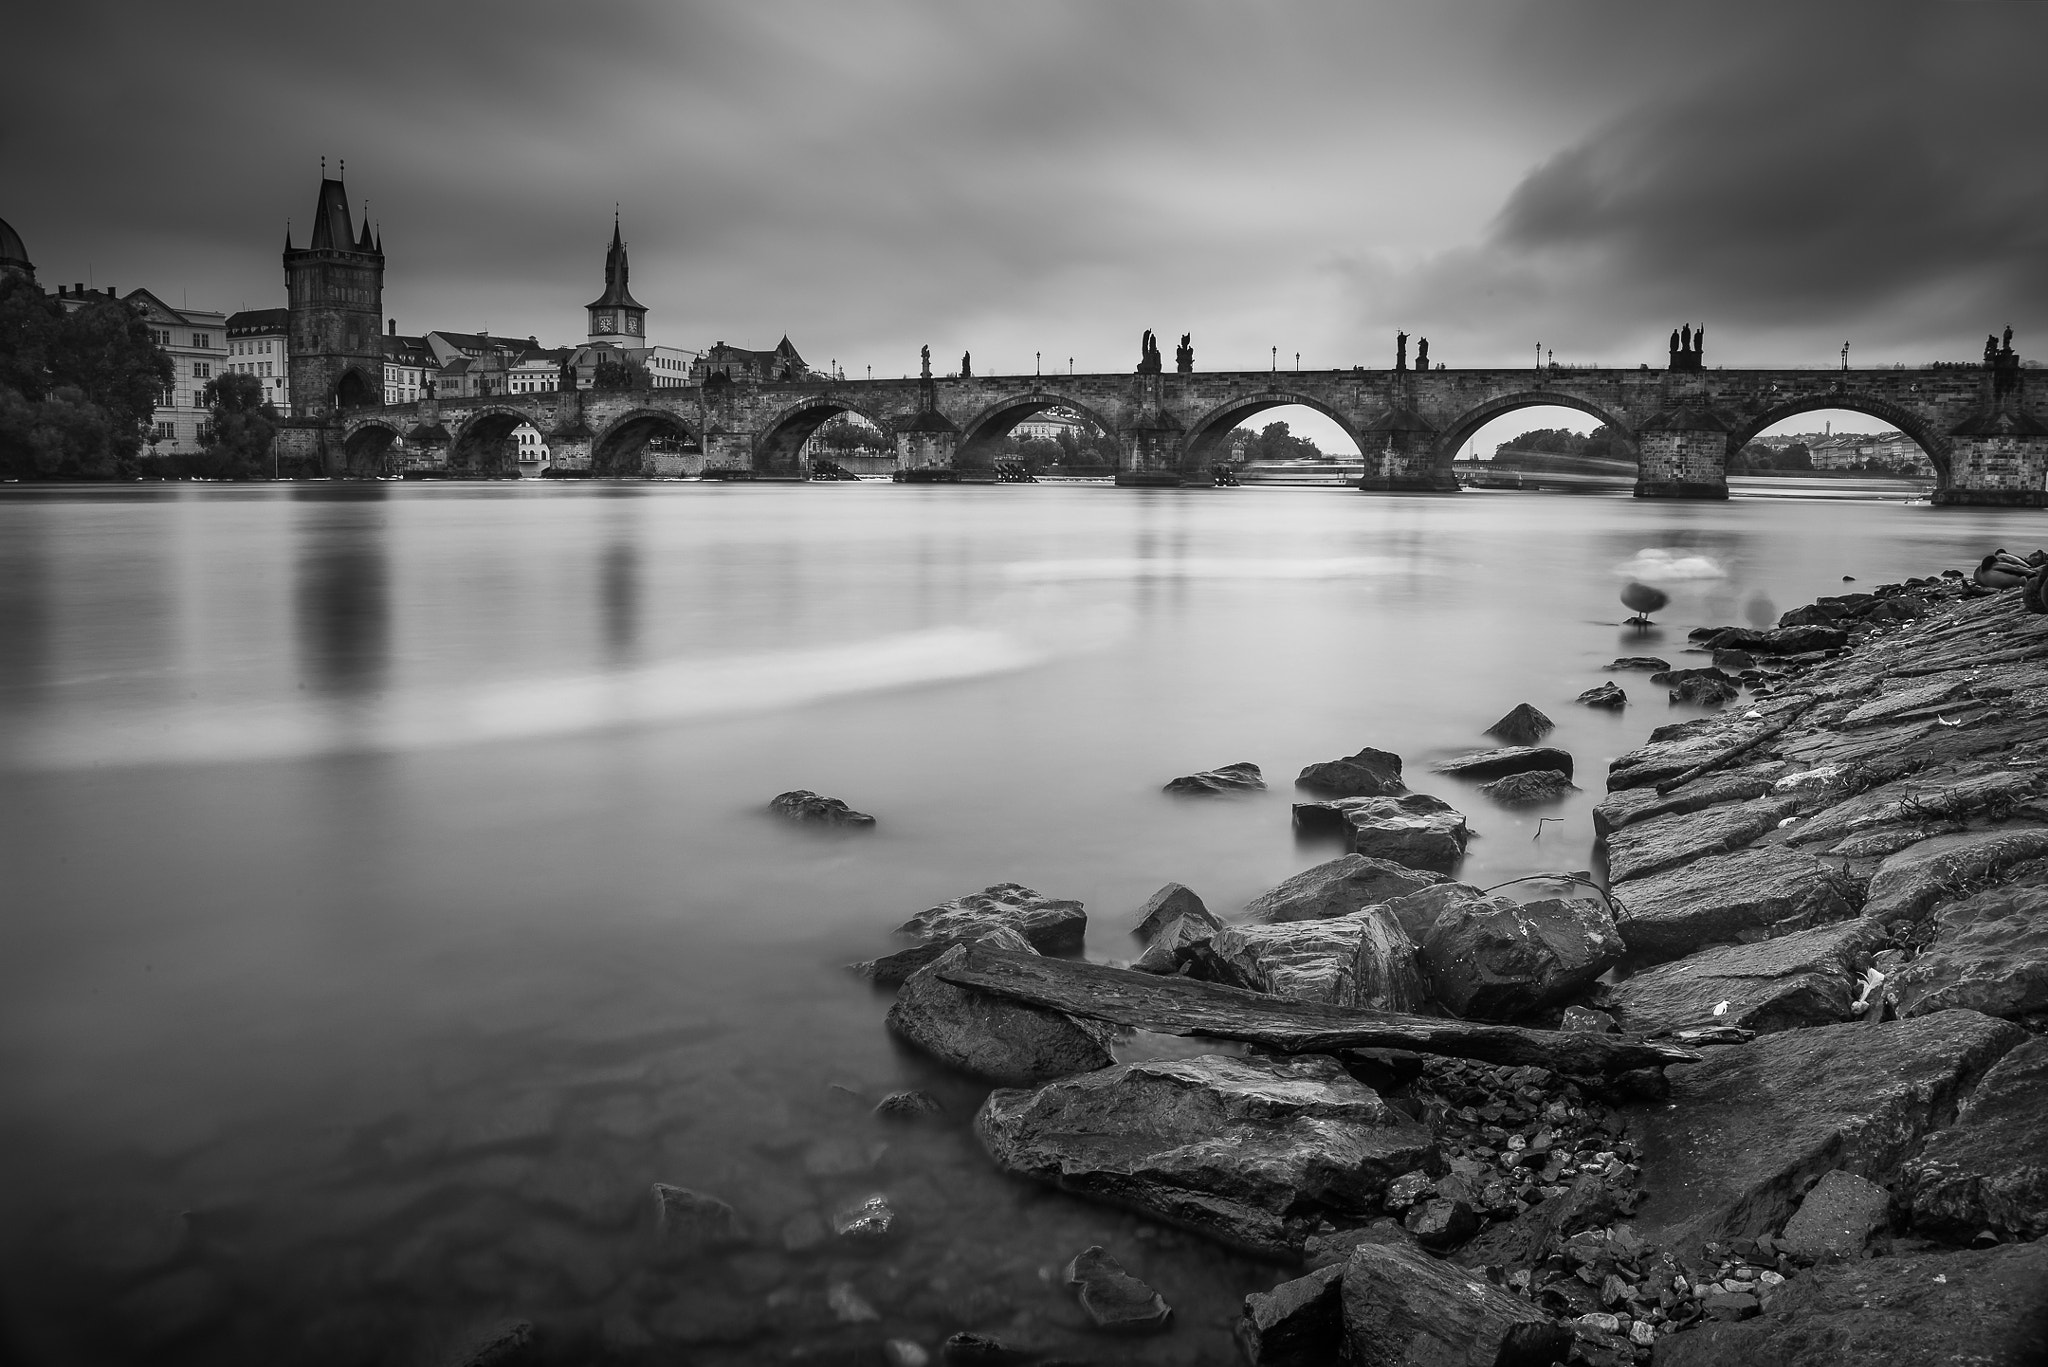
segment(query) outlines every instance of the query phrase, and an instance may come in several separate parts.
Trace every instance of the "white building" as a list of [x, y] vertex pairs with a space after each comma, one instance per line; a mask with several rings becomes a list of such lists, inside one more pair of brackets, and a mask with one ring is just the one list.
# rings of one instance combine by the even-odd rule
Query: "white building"
[[[154, 344], [169, 355], [174, 367], [174, 379], [151, 416], [150, 454], [180, 455], [197, 453], [210, 421], [203, 394], [211, 380], [224, 373], [230, 355], [226, 333], [227, 315], [216, 311], [171, 308], [147, 290], [133, 290], [122, 301], [139, 310], [146, 321]], [[59, 287], [58, 301], [70, 311], [113, 296], [113, 291], [88, 291], [80, 284], [69, 291]]]
[[282, 413], [289, 412], [289, 370], [287, 346], [289, 331], [289, 310], [285, 308], [241, 311], [227, 318], [225, 327], [229, 356], [226, 369], [258, 377], [262, 381], [264, 401], [273, 405]]
[[437, 368], [438, 362], [425, 337], [403, 335], [398, 332], [396, 319], [389, 319], [383, 341], [383, 389], [385, 404], [411, 403], [425, 397], [425, 385]]
[[1069, 432], [1077, 439], [1084, 439], [1091, 434], [1090, 427], [1077, 416], [1064, 410], [1055, 408], [1042, 411], [1020, 422], [1012, 430], [1011, 435], [1020, 441], [1036, 439], [1057, 441], [1061, 432]]
[[531, 424], [521, 423], [513, 432], [517, 445], [517, 459], [519, 472], [522, 478], [536, 478], [550, 466], [550, 450], [543, 442], [541, 433]]

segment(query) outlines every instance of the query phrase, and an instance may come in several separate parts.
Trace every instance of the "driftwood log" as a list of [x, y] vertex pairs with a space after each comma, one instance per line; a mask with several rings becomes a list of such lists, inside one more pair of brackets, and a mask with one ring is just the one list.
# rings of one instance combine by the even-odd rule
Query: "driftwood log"
[[1609, 1075], [1647, 1067], [1699, 1060], [1702, 1055], [1677, 1045], [1647, 1042], [1632, 1036], [1552, 1031], [1346, 1008], [1293, 1000], [1186, 978], [1164, 976], [968, 944], [959, 963], [933, 970], [957, 985], [1112, 1024], [1182, 1036], [1205, 1036], [1237, 1040], [1288, 1053], [1321, 1053], [1352, 1048], [1388, 1048], [1459, 1057], [1508, 1066], [1534, 1065], [1577, 1076]]

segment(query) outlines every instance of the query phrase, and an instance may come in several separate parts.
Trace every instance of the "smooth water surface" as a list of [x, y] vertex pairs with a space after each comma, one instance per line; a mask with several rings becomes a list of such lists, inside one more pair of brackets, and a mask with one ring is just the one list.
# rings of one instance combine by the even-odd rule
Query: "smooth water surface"
[[[1679, 655], [1694, 624], [1771, 620], [1782, 607], [2040, 542], [2040, 514], [1797, 498], [1697, 504], [1501, 493], [1386, 498], [1336, 490], [1121, 491], [1082, 487], [904, 487], [872, 483], [792, 487], [560, 484], [11, 489], [0, 495], [0, 877], [0, 1165], [7, 1330], [26, 1363], [410, 1361], [506, 1315], [530, 1318], [567, 1361], [684, 1344], [689, 1361], [737, 1362], [977, 1327], [1052, 1343], [1081, 1323], [1056, 1269], [1100, 1241], [1177, 1306], [1174, 1332], [1116, 1352], [1155, 1362], [1227, 1361], [1240, 1297], [1281, 1274], [1129, 1215], [1009, 1181], [978, 1152], [969, 1123], [984, 1091], [894, 1047], [877, 996], [840, 967], [892, 948], [891, 927], [934, 902], [1007, 880], [1088, 904], [1092, 956], [1129, 957], [1131, 913], [1165, 880], [1185, 881], [1222, 912], [1337, 849], [1296, 843], [1287, 809], [1298, 768], [1371, 744], [1406, 756], [1411, 785], [1452, 799], [1480, 832], [1460, 876], [1483, 886], [1544, 868], [1586, 868], [1605, 764], [1677, 712], [1635, 674], [1620, 716], [1573, 705], [1616, 654]], [[1550, 713], [1588, 791], [1552, 810], [1509, 812], [1428, 770], [1521, 700]], [[719, 1195], [740, 1211], [749, 1246], [677, 1265], [655, 1256], [648, 1191], [659, 1180]], [[872, 1256], [799, 1246], [819, 1213], [879, 1190], [903, 1211], [905, 1238]], [[804, 786], [879, 816], [871, 834], [821, 839], [760, 814], [769, 796]], [[1159, 792], [1172, 776], [1245, 759], [1274, 784], [1252, 798], [1194, 801]], [[941, 1125], [889, 1129], [866, 1112], [888, 1090], [927, 1086], [951, 1108]], [[1617, 591], [1630, 573], [1657, 575], [1674, 600], [1648, 634], [1621, 626]]]

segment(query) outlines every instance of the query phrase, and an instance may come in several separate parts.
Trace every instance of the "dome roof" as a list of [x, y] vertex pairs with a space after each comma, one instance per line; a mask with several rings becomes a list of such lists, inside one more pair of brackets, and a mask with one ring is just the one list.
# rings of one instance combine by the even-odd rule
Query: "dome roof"
[[15, 266], [27, 271], [32, 269], [23, 241], [5, 220], [0, 220], [0, 265]]

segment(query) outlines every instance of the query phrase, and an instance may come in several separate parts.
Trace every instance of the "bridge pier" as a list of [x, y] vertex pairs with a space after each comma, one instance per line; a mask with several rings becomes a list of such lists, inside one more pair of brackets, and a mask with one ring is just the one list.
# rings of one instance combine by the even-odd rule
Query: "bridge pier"
[[2025, 412], [2008, 410], [1965, 422], [1951, 435], [1949, 485], [1934, 492], [1934, 504], [2048, 507], [2048, 425]]
[[1162, 375], [1148, 374], [1138, 376], [1139, 402], [1138, 412], [1118, 435], [1123, 454], [1115, 481], [1118, 487], [1180, 487], [1186, 480], [1179, 461], [1186, 429], [1162, 404]]
[[1439, 431], [1408, 407], [1399, 407], [1367, 426], [1362, 434], [1361, 451], [1365, 464], [1359, 487], [1367, 491], [1410, 492], [1456, 492], [1460, 489], [1453, 472], [1438, 459]]
[[1663, 411], [1644, 424], [1638, 435], [1639, 475], [1634, 493], [1637, 498], [1724, 500], [1729, 497], [1726, 473], [1730, 427], [1708, 408], [1687, 406]]

